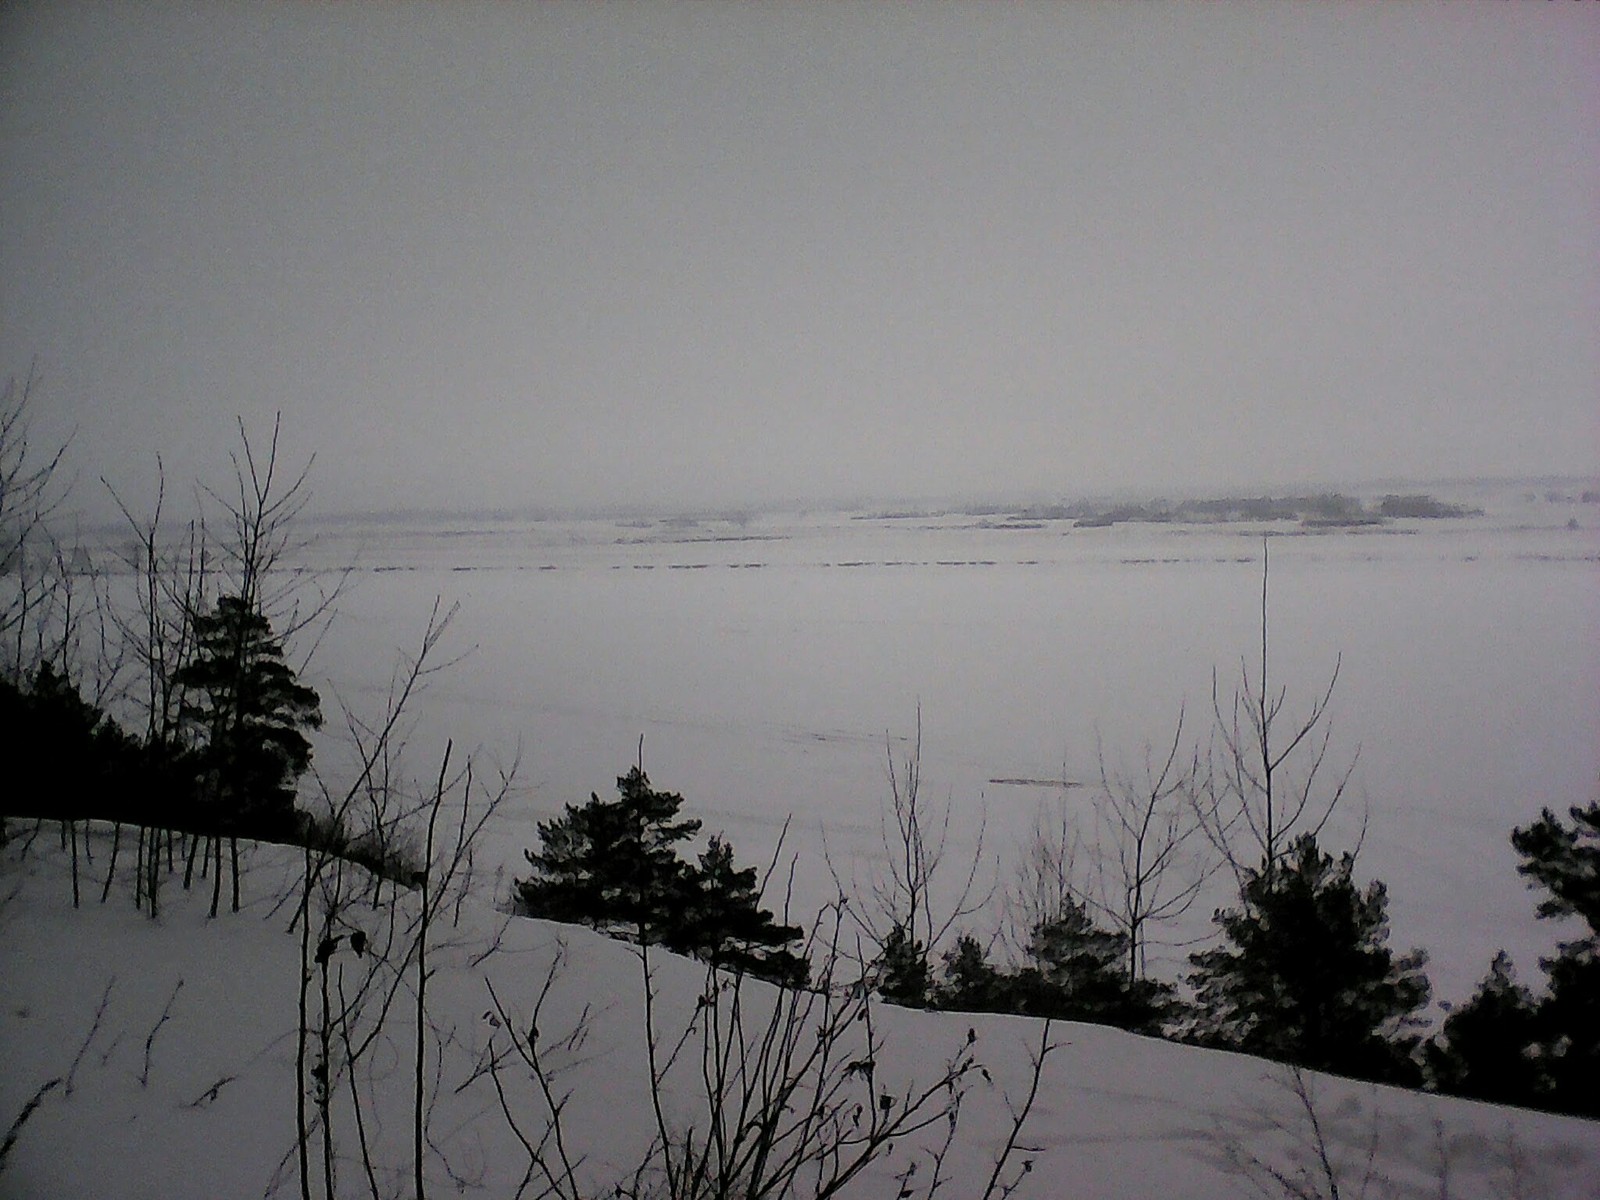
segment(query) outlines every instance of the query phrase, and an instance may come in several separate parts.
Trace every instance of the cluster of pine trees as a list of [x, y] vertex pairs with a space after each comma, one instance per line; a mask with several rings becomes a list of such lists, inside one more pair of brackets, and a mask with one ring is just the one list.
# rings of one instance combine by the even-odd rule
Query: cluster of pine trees
[[1127, 976], [1127, 936], [1098, 928], [1083, 903], [1067, 898], [1058, 914], [1034, 925], [1029, 934], [1020, 966], [998, 965], [989, 959], [990, 948], [970, 932], [960, 933], [942, 958], [942, 972], [936, 973], [922, 944], [911, 936], [902, 924], [892, 926], [885, 940], [878, 964], [878, 988], [887, 1001], [905, 1006], [959, 1011], [1006, 1013], [1113, 1025], [1139, 1033], [1160, 1034], [1177, 1016], [1176, 988], [1166, 982]]
[[[927, 948], [896, 923], [883, 938], [873, 970], [878, 992], [888, 1001], [906, 1006], [1087, 1021], [1249, 1053], [1303, 1068], [1588, 1116], [1600, 1112], [1600, 847], [1600, 801], [1562, 821], [1548, 811], [1511, 839], [1523, 859], [1520, 870], [1548, 892], [1540, 916], [1584, 918], [1590, 932], [1544, 963], [1548, 987], [1538, 998], [1516, 982], [1509, 959], [1501, 953], [1475, 997], [1451, 1012], [1437, 1036], [1425, 1037], [1421, 1012], [1430, 996], [1424, 951], [1395, 952], [1388, 945], [1387, 894], [1382, 882], [1356, 883], [1352, 854], [1329, 855], [1308, 832], [1244, 877], [1236, 905], [1215, 914], [1219, 943], [1191, 955], [1187, 999], [1173, 984], [1130, 972], [1128, 936], [1097, 927], [1085, 905], [1073, 899], [1031, 929], [1019, 964], [992, 962], [989, 947], [968, 932], [958, 935], [935, 967]], [[525, 915], [584, 923], [794, 986], [808, 978], [800, 931], [763, 908], [754, 868], [736, 869], [728, 842], [715, 836], [695, 863], [677, 849], [700, 832], [701, 822], [681, 816], [682, 796], [655, 790], [637, 767], [617, 782], [617, 799], [592, 799], [539, 826], [540, 848], [525, 852], [533, 874], [516, 884], [517, 909]]]
[[131, 534], [111, 568], [85, 547], [64, 545], [54, 536], [52, 516], [67, 494], [56, 474], [66, 447], [40, 459], [30, 448], [26, 425], [30, 382], [10, 381], [0, 395], [0, 602], [0, 731], [17, 779], [0, 808], [4, 816], [58, 820], [66, 831], [86, 818], [139, 827], [141, 848], [155, 846], [154, 831], [177, 832], [189, 834], [184, 877], [187, 886], [202, 838], [221, 875], [221, 844], [230, 845], [237, 907], [239, 839], [297, 841], [329, 834], [297, 808], [297, 782], [309, 767], [313, 749], [307, 734], [322, 725], [321, 698], [297, 677], [269, 611], [295, 629], [306, 622], [295, 589], [271, 594], [270, 578], [288, 546], [288, 532], [306, 500], [304, 473], [284, 486], [279, 468], [277, 428], [265, 453], [252, 446], [241, 423], [241, 451], [234, 456], [236, 501], [208, 491], [227, 536], [211, 536], [203, 515], [173, 537], [161, 527], [161, 487], [152, 516], [137, 518], [117, 496]]
[[963, 933], [944, 954], [937, 978], [925, 949], [896, 925], [886, 939], [880, 965], [880, 989], [893, 1002], [929, 1008], [1017, 1013], [1093, 1022], [1250, 1053], [1299, 1066], [1385, 1082], [1415, 1085], [1423, 1082], [1419, 1012], [1430, 996], [1423, 951], [1396, 954], [1387, 946], [1387, 897], [1383, 883], [1356, 886], [1352, 854], [1333, 859], [1309, 832], [1293, 841], [1282, 856], [1246, 873], [1236, 906], [1215, 913], [1220, 943], [1190, 956], [1189, 999], [1174, 984], [1130, 970], [1129, 936], [1098, 927], [1083, 901], [1067, 896], [1056, 914], [1032, 926], [1021, 965], [994, 964], [979, 939]]
[[312, 748], [305, 732], [322, 724], [319, 696], [297, 680], [266, 617], [234, 596], [222, 596], [211, 611], [195, 615], [196, 652], [168, 681], [181, 698], [176, 726], [167, 737], [144, 738], [129, 732], [103, 709], [84, 699], [77, 685], [47, 661], [17, 678], [0, 676], [0, 725], [25, 753], [15, 756], [25, 783], [6, 805], [8, 815], [69, 821], [90, 818], [212, 835], [286, 841], [302, 837], [306, 818], [295, 808], [295, 783], [309, 766]]
[[1021, 967], [995, 966], [976, 937], [964, 933], [944, 955], [942, 976], [936, 978], [925, 950], [897, 926], [886, 939], [880, 961], [881, 990], [893, 1002], [929, 1008], [1022, 1013], [1104, 1023], [1147, 1034], [1163, 1034], [1315, 1070], [1590, 1117], [1600, 1116], [1600, 806], [1600, 800], [1561, 819], [1549, 811], [1510, 839], [1523, 860], [1518, 870], [1548, 894], [1537, 910], [1542, 918], [1581, 918], [1588, 935], [1562, 944], [1557, 955], [1541, 961], [1546, 986], [1537, 994], [1518, 982], [1510, 958], [1501, 951], [1472, 999], [1452, 1009], [1437, 1034], [1425, 1037], [1422, 1011], [1430, 996], [1424, 951], [1395, 952], [1388, 944], [1387, 895], [1382, 882], [1356, 885], [1353, 854], [1327, 855], [1309, 833], [1295, 839], [1281, 859], [1247, 873], [1236, 905], [1215, 914], [1220, 943], [1190, 955], [1190, 998], [1184, 1000], [1173, 985], [1132, 975], [1126, 968], [1127, 936], [1096, 928], [1082, 904], [1069, 902], [1062, 917], [1034, 928]]

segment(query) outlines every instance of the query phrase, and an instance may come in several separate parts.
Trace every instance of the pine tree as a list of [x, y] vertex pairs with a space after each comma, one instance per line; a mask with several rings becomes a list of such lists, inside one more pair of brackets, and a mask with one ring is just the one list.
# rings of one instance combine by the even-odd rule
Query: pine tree
[[1524, 859], [1517, 869], [1551, 893], [1537, 908], [1540, 918], [1579, 916], [1590, 926], [1590, 943], [1600, 936], [1600, 801], [1591, 802], [1586, 808], [1572, 807], [1569, 812], [1572, 823], [1569, 827], [1546, 808], [1532, 825], [1512, 831], [1512, 845]]
[[1004, 974], [988, 961], [983, 947], [973, 935], [963, 932], [944, 956], [944, 979], [936, 991], [935, 1006], [942, 1009], [971, 1012], [1011, 1012], [1012, 997], [1009, 986], [1013, 978]]
[[1538, 1105], [1548, 1090], [1540, 1057], [1538, 1009], [1533, 995], [1517, 981], [1514, 966], [1503, 950], [1495, 955], [1489, 972], [1471, 999], [1453, 1010], [1443, 1023], [1440, 1037], [1430, 1040], [1425, 1051], [1431, 1085], [1448, 1093], [1501, 1104]]
[[892, 926], [881, 947], [877, 966], [878, 990], [885, 1001], [905, 1007], [927, 1008], [932, 997], [933, 981], [926, 947], [909, 932], [905, 925], [897, 923]]
[[1421, 1077], [1413, 1056], [1418, 1038], [1405, 1032], [1420, 1023], [1414, 1015], [1429, 997], [1424, 951], [1396, 956], [1387, 946], [1386, 889], [1379, 881], [1360, 891], [1352, 880], [1354, 857], [1346, 852], [1337, 861], [1320, 850], [1312, 834], [1297, 838], [1283, 857], [1247, 874], [1240, 908], [1216, 913], [1227, 944], [1192, 956], [1193, 980], [1202, 1014], [1197, 1033], [1203, 1041], [1303, 1067], [1381, 1081], [1413, 1083]]
[[1088, 997], [1103, 990], [1107, 980], [1125, 976], [1126, 936], [1097, 929], [1082, 903], [1068, 899], [1057, 916], [1036, 926], [1029, 944], [1029, 957], [1043, 978], [1061, 990], [1064, 995]]
[[1600, 960], [1592, 938], [1580, 943], [1568, 943], [1557, 957], [1541, 961], [1547, 973], [1548, 993], [1539, 1005], [1537, 1021], [1550, 1083], [1548, 1105], [1555, 1110], [1600, 1120], [1600, 1034]]
[[676, 844], [698, 834], [702, 823], [695, 819], [677, 819], [684, 800], [679, 794], [654, 791], [642, 770], [636, 768], [617, 780], [618, 800], [604, 801], [592, 792], [590, 802], [581, 807], [566, 805], [562, 817], [537, 825], [541, 849], [523, 852], [536, 874], [517, 883], [520, 900], [527, 914], [560, 921], [626, 926], [651, 941], [661, 941], [672, 920], [674, 899], [684, 893], [688, 866], [677, 856]]
[[1557, 956], [1541, 959], [1547, 987], [1538, 998], [1516, 983], [1509, 959], [1503, 951], [1496, 955], [1489, 974], [1472, 998], [1446, 1020], [1440, 1035], [1428, 1044], [1429, 1079], [1439, 1090], [1494, 1102], [1526, 1105], [1589, 1117], [1600, 1117], [1600, 988], [1600, 801], [1569, 810], [1570, 826], [1546, 808], [1535, 823], [1512, 831], [1511, 842], [1523, 859], [1517, 870], [1549, 893], [1536, 909], [1541, 918], [1581, 917], [1588, 926], [1589, 936], [1561, 943]]
[[687, 872], [668, 938], [669, 948], [780, 983], [799, 985], [805, 983], [809, 970], [805, 958], [786, 947], [803, 936], [800, 927], [780, 925], [772, 912], [761, 907], [756, 868], [735, 868], [732, 846], [720, 836], [713, 836], [699, 859], [698, 869]]
[[1127, 968], [1129, 939], [1125, 933], [1112, 933], [1096, 927], [1085, 906], [1069, 898], [1055, 917], [1036, 926], [1029, 943], [1030, 966], [1016, 979], [1017, 1010], [1034, 1015], [1109, 1024], [1139, 1032], [1158, 1033], [1173, 1004], [1171, 986], [1147, 979], [1130, 981]]
[[184, 693], [180, 721], [200, 742], [207, 812], [202, 815], [212, 832], [282, 840], [294, 839], [301, 830], [295, 807], [295, 782], [310, 764], [311, 745], [302, 730], [320, 728], [322, 719], [318, 694], [297, 680], [265, 615], [236, 596], [222, 596], [213, 612], [195, 617], [196, 657], [173, 676]]
[[[22, 688], [8, 680], [0, 681], [0, 725], [26, 752], [16, 756], [18, 796], [8, 811], [71, 819], [90, 817], [119, 820], [125, 818], [154, 822], [162, 814], [138, 805], [144, 799], [145, 755], [142, 747], [105, 712], [83, 698], [77, 686], [49, 663], [42, 663]], [[162, 797], [158, 802], [170, 807], [172, 800]]]
[[618, 799], [602, 801], [595, 793], [583, 807], [567, 805], [561, 817], [537, 825], [541, 848], [523, 852], [535, 874], [515, 883], [520, 910], [526, 915], [619, 930], [649, 943], [784, 983], [803, 983], [807, 973], [805, 960], [787, 947], [802, 936], [798, 928], [778, 924], [771, 912], [762, 908], [754, 868], [736, 869], [731, 845], [714, 836], [696, 866], [680, 857], [677, 846], [700, 832], [700, 820], [678, 817], [684, 802], [681, 795], [654, 790], [642, 769], [617, 779]]
[[1561, 944], [1556, 957], [1542, 960], [1549, 990], [1538, 1006], [1538, 1028], [1548, 1074], [1549, 1104], [1561, 1111], [1600, 1118], [1600, 1028], [1600, 800], [1583, 807], [1569, 808], [1570, 824], [1564, 823], [1547, 809], [1533, 825], [1513, 831], [1512, 844], [1524, 859], [1517, 869], [1550, 892], [1537, 911], [1542, 918], [1580, 917], [1588, 927], [1588, 936]]
[[930, 996], [931, 1007], [972, 1012], [1000, 1012], [1111, 1025], [1142, 1033], [1158, 1033], [1176, 1008], [1171, 985], [1145, 979], [1130, 982], [1127, 971], [1128, 936], [1097, 928], [1082, 905], [1068, 898], [1056, 916], [1035, 926], [1029, 942], [1026, 964], [1015, 970], [991, 965], [981, 944], [971, 934], [962, 934], [944, 957], [943, 979]]

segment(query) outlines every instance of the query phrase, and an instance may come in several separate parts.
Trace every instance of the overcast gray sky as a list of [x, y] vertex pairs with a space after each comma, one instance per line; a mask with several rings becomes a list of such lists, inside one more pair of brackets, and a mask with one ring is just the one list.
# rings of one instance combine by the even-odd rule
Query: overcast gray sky
[[604, 503], [727, 504], [836, 496], [1164, 491], [1409, 476], [1593, 472], [1600, 463], [1600, 6], [1594, 3], [892, 5], [81, 5], [51, 2], [0, 7], [0, 374], [39, 373], [41, 431], [73, 428], [82, 503], [104, 473], [137, 502], [148, 495], [157, 451], [178, 481], [224, 471], [236, 412], [261, 431], [281, 408], [291, 455], [315, 451], [319, 508]]

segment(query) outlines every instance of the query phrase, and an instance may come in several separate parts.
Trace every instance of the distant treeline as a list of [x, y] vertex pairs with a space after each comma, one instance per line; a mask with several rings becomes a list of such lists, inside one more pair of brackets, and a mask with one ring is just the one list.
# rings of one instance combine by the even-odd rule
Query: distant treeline
[[1481, 516], [1483, 510], [1448, 503], [1426, 494], [1389, 494], [1370, 505], [1357, 498], [1337, 492], [1313, 495], [1234, 497], [1179, 501], [1158, 500], [1107, 505], [1084, 502], [1017, 507], [975, 506], [962, 510], [965, 515], [981, 517], [1002, 516], [1021, 521], [1071, 521], [1081, 527], [1099, 527], [1122, 523], [1216, 523], [1274, 521], [1297, 521], [1310, 526], [1351, 526], [1376, 525], [1392, 519], [1436, 519]]

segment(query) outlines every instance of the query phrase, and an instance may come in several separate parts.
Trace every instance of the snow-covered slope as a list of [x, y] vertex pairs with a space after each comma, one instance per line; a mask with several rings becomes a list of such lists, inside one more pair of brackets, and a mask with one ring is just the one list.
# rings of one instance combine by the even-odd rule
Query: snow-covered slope
[[[0, 1181], [4, 1197], [195, 1197], [298, 1195], [295, 1085], [301, 940], [293, 931], [298, 854], [271, 846], [249, 850], [244, 912], [206, 920], [209, 891], [166, 886], [159, 920], [134, 911], [126, 860], [107, 904], [99, 900], [108, 847], [101, 831], [76, 912], [65, 857], [51, 828], [23, 854], [20, 838], [0, 853], [0, 1126], [8, 1127], [52, 1079], [18, 1134]], [[1312, 1113], [1349, 1195], [1384, 1196], [1569, 1198], [1600, 1196], [1600, 1124], [1309, 1076], [1297, 1095], [1291, 1076], [1270, 1064], [1089, 1026], [1061, 1024], [1014, 1166], [1034, 1162], [1017, 1195], [1046, 1198], [1241, 1197], [1269, 1170], [1321, 1178]], [[487, 903], [462, 905], [458, 921], [439, 931], [428, 995], [429, 1195], [513, 1196], [528, 1160], [506, 1123], [487, 1064], [486, 1048], [507, 1046], [488, 988], [523, 1022], [557, 954], [565, 956], [539, 1020], [559, 1095], [570, 1094], [563, 1125], [586, 1195], [603, 1195], [644, 1152], [656, 1128], [647, 1079], [640, 963], [634, 947], [582, 930], [505, 917]], [[1041, 1028], [1029, 1019], [917, 1013], [878, 1006], [872, 1015], [885, 1046], [876, 1084], [899, 1095], [911, 1081], [932, 1082], [973, 1033], [986, 1077], [973, 1072], [941, 1196], [978, 1197], [1009, 1126], [1005, 1095], [1023, 1095]], [[337, 1070], [332, 1152], [339, 1195], [411, 1195], [412, 994], [403, 987], [357, 1076], [366, 1085], [359, 1128]], [[923, 1197], [944, 1121], [876, 1162], [848, 1195]], [[655, 1016], [662, 1030], [680, 1030], [695, 1017], [706, 976], [693, 962], [659, 960]], [[526, 1070], [507, 1060], [499, 1073], [513, 1109], [536, 1131], [543, 1113]], [[329, 961], [331, 988], [354, 987], [372, 963], [342, 945]], [[693, 1076], [667, 1095], [666, 1123], [677, 1131], [695, 1120]], [[376, 1168], [369, 1180], [358, 1147], [364, 1133]], [[322, 1143], [309, 1150], [320, 1196]], [[763, 987], [751, 993], [751, 1012], [772, 1001]]]

